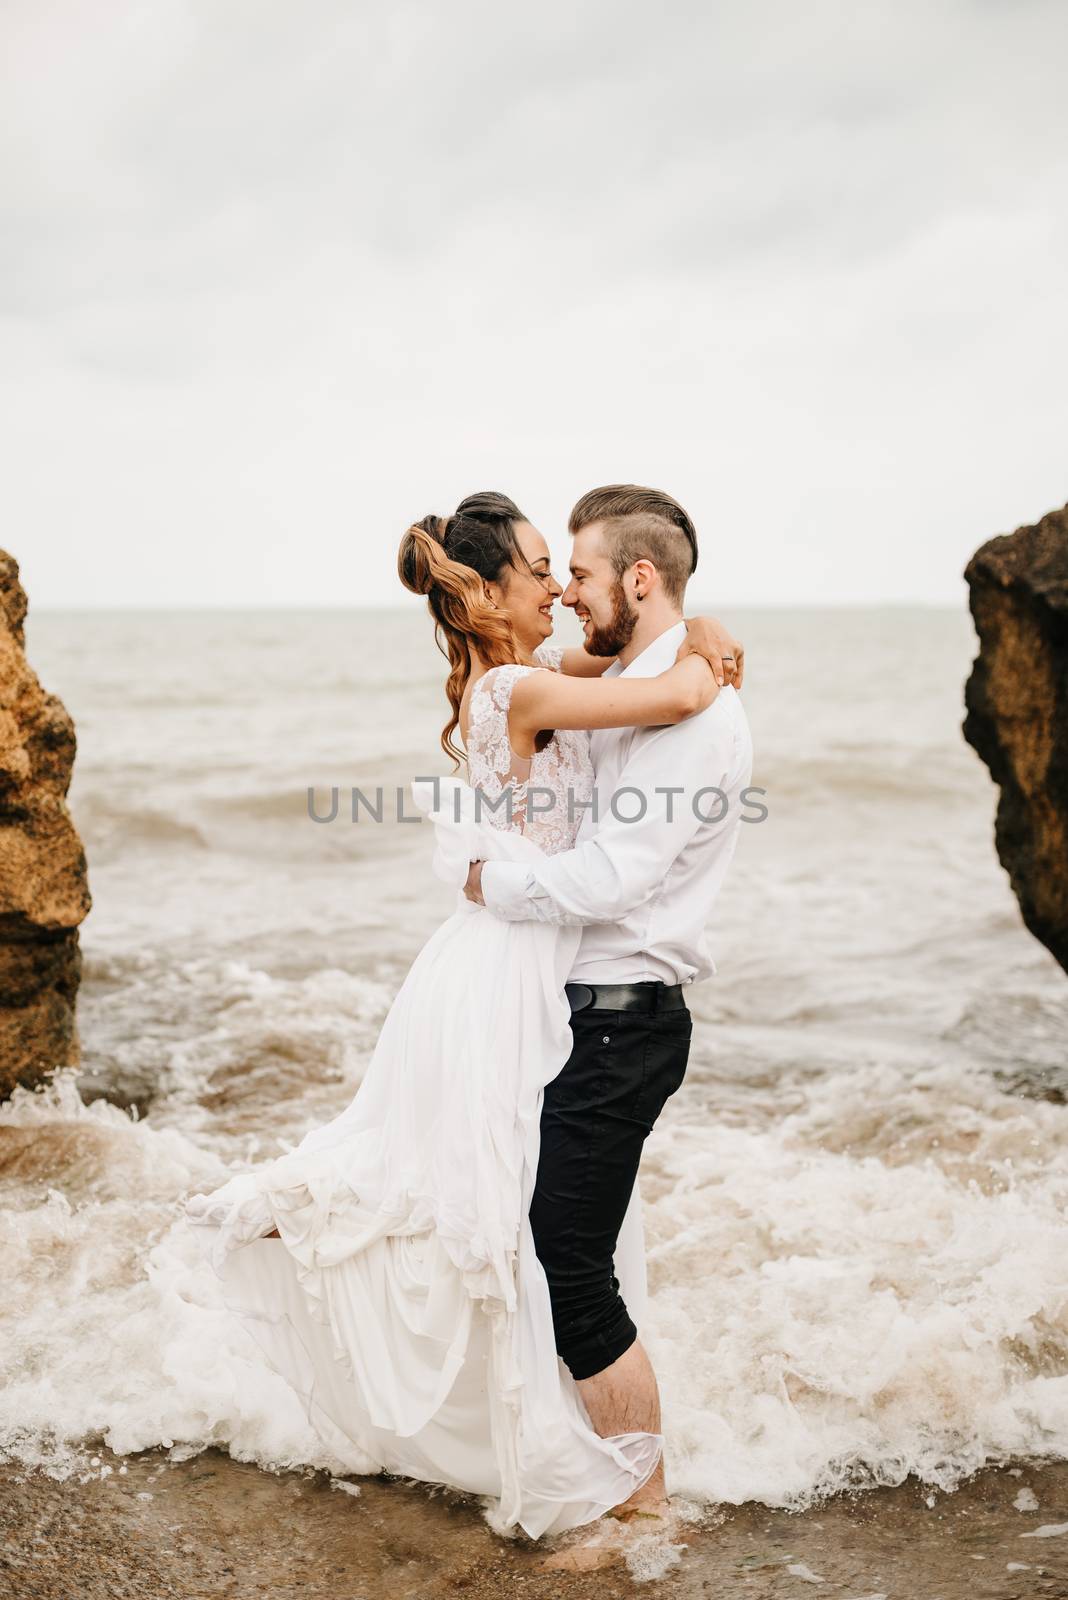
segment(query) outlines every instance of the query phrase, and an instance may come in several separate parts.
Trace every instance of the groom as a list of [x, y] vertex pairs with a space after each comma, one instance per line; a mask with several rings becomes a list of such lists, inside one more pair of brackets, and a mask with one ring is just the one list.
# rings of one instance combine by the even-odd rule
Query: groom
[[[656, 1377], [619, 1291], [612, 1258], [635, 1181], [644, 1141], [686, 1072], [692, 1024], [685, 998], [686, 986], [715, 972], [704, 932], [737, 842], [743, 800], [752, 773], [752, 741], [737, 689], [729, 682], [703, 712], [668, 727], [596, 730], [591, 734], [597, 811], [585, 810], [574, 849], [536, 862], [473, 862], [464, 893], [501, 918], [585, 925], [567, 993], [572, 1008], [573, 1053], [544, 1093], [540, 1159], [530, 1215], [535, 1247], [548, 1279], [558, 1351], [577, 1382], [593, 1428], [604, 1437], [632, 1431], [662, 1431]], [[687, 634], [682, 612], [686, 584], [698, 561], [696, 531], [684, 508], [664, 492], [616, 484], [586, 493], [571, 511], [571, 580], [561, 599], [582, 620], [587, 652], [618, 658], [606, 672], [645, 678], [670, 668]], [[629, 1512], [665, 1510], [666, 1492], [662, 1459], [652, 1478], [619, 1509]], [[741, 647], [736, 645], [735, 681], [741, 682]]]

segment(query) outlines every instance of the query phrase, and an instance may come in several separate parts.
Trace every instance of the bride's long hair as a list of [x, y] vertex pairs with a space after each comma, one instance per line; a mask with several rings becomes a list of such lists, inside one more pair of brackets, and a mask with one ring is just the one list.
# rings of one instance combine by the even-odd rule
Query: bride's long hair
[[397, 569], [402, 583], [414, 593], [426, 595], [435, 626], [436, 643], [451, 665], [445, 688], [452, 713], [440, 737], [443, 750], [458, 765], [464, 753], [454, 740], [462, 697], [471, 674], [473, 650], [491, 667], [517, 661], [518, 651], [511, 623], [486, 597], [485, 583], [499, 581], [508, 570], [524, 563], [515, 532], [515, 524], [526, 520], [515, 504], [504, 494], [487, 491], [465, 498], [451, 517], [428, 516], [408, 528], [401, 541]]

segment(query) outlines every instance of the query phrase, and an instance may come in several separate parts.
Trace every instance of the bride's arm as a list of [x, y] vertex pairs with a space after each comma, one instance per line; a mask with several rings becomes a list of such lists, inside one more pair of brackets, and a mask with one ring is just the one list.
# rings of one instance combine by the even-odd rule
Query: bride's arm
[[[695, 653], [701, 655], [708, 661], [719, 684], [730, 681], [737, 690], [741, 688], [744, 669], [744, 647], [718, 619], [709, 617], [686, 618], [687, 635], [680, 649], [679, 656]], [[586, 678], [600, 677], [615, 658], [593, 656], [582, 646], [563, 649], [559, 671], [568, 676]]]
[[516, 683], [511, 695], [509, 725], [514, 745], [531, 739], [542, 729], [583, 729], [636, 726], [659, 726], [679, 722], [707, 707], [719, 691], [710, 666], [702, 655], [692, 654], [655, 677], [574, 678], [549, 671], [529, 672]]
[[581, 678], [599, 678], [612, 663], [615, 657], [593, 656], [583, 646], [563, 649], [561, 658], [560, 671], [564, 675]]

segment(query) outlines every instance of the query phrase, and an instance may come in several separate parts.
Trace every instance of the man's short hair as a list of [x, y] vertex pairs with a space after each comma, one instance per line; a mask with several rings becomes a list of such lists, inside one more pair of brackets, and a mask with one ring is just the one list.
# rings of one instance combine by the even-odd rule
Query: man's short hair
[[698, 553], [696, 532], [692, 521], [681, 505], [665, 492], [635, 485], [610, 485], [589, 491], [578, 500], [569, 517], [569, 531], [573, 535], [593, 523], [603, 523], [606, 549], [618, 577], [641, 558], [649, 561], [657, 568], [668, 600], [681, 607], [688, 578], [696, 568]]

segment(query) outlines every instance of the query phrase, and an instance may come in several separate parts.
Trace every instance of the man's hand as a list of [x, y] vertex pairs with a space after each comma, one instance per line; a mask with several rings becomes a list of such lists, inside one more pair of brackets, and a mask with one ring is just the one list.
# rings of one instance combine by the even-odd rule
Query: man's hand
[[464, 888], [464, 893], [466, 898], [477, 905], [484, 906], [485, 902], [481, 888], [482, 868], [483, 864], [481, 860], [470, 863], [468, 876]]
[[715, 618], [700, 618], [686, 619], [687, 634], [677, 654], [676, 661], [690, 654], [700, 655], [708, 661], [720, 687], [729, 682], [740, 691], [744, 674], [744, 646]]

